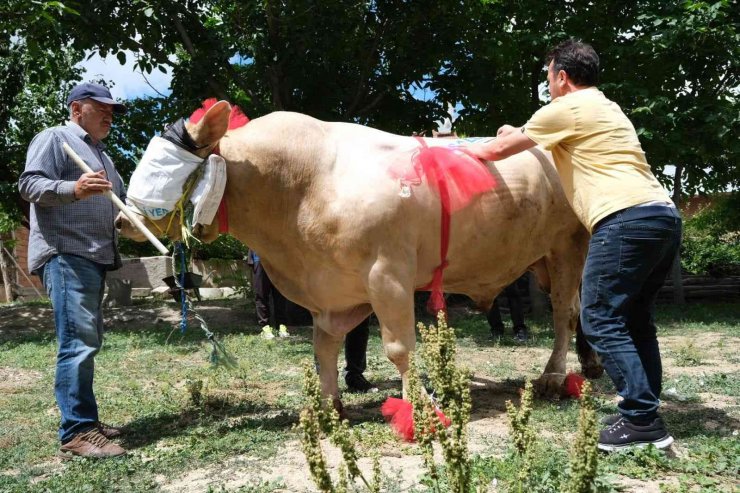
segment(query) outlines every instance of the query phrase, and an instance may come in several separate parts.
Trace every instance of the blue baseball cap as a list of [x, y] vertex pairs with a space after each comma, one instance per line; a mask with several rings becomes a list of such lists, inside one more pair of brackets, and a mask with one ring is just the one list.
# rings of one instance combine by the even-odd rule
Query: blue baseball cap
[[101, 85], [92, 83], [82, 83], [75, 86], [71, 91], [67, 99], [67, 107], [73, 102], [89, 98], [99, 102], [113, 106], [114, 113], [125, 113], [127, 109], [125, 105], [116, 102], [107, 88]]

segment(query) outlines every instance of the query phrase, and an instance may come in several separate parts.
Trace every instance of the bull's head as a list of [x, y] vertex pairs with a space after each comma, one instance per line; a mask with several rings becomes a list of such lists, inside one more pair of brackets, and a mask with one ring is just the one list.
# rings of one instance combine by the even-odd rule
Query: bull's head
[[[232, 109], [231, 105], [226, 101], [219, 101], [193, 113], [188, 121], [180, 120], [167, 129], [175, 128], [180, 134], [178, 138], [170, 139], [189, 156], [203, 160], [214, 150], [229, 127], [229, 119]], [[138, 216], [151, 232], [157, 236], [166, 236], [172, 240], [178, 240], [181, 236], [179, 210], [175, 209], [162, 217], [153, 218], [133, 208], [132, 212]], [[124, 214], [120, 213], [115, 221], [115, 225], [121, 235], [136, 241], [146, 241], [146, 236], [133, 225]], [[206, 242], [214, 240], [218, 235], [218, 228], [216, 224], [209, 226], [196, 226], [192, 232], [194, 236]], [[146, 156], [156, 167], [158, 155]], [[171, 163], [173, 158], [171, 154], [165, 157]]]

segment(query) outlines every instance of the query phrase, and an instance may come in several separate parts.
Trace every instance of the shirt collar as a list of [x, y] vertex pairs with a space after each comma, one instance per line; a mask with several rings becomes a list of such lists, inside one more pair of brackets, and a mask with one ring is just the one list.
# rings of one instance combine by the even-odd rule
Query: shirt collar
[[102, 142], [99, 141], [97, 144], [93, 144], [92, 139], [87, 131], [84, 130], [81, 126], [70, 120], [66, 122], [66, 125], [73, 134], [78, 137], [89, 145], [95, 146], [97, 148], [101, 150], [105, 149], [106, 145]]

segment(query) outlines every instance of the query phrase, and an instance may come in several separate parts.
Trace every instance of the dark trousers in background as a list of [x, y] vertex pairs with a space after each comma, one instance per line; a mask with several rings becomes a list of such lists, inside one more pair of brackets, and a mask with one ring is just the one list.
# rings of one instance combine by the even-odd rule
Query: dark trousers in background
[[352, 373], [361, 374], [366, 370], [367, 362], [366, 357], [369, 334], [369, 316], [356, 327], [346, 335], [344, 344], [345, 348], [345, 353], [346, 365], [344, 370], [346, 374]]
[[252, 263], [253, 277], [252, 285], [255, 296], [255, 303], [258, 327], [262, 327], [266, 325], [271, 325], [276, 328], [281, 324], [287, 324], [286, 309], [286, 299], [275, 287], [262, 266], [261, 262]]
[[522, 297], [519, 289], [522, 284], [526, 284], [527, 280], [527, 275], [525, 274], [509, 285], [504, 290], [494, 301], [492, 306], [487, 315], [488, 322], [492, 330], [503, 331], [504, 326], [502, 318], [498, 299], [503, 295], [507, 297], [509, 304], [509, 309], [513, 325], [514, 333], [518, 330], [526, 327], [524, 319], [524, 309]]

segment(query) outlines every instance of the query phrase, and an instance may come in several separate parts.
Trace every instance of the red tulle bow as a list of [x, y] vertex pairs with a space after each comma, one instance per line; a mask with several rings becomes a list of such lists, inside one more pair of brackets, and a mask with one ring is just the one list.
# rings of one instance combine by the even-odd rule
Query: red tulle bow
[[[249, 118], [245, 115], [239, 107], [232, 105], [229, 120], [228, 129], [231, 130], [245, 125], [249, 122]], [[199, 122], [210, 108], [214, 106], [219, 101], [215, 98], [210, 98], [203, 101], [201, 108], [194, 111], [189, 118], [189, 122], [194, 124]]]
[[[381, 413], [400, 437], [408, 442], [414, 442], [414, 430], [413, 407], [410, 402], [400, 398], [389, 397], [381, 407]], [[435, 412], [441, 424], [445, 427], [449, 427], [451, 423], [450, 419], [440, 410], [435, 408]]]
[[572, 372], [567, 374], [563, 384], [563, 390], [565, 395], [569, 397], [580, 398], [582, 391], [582, 387], [585, 381], [585, 379], [582, 375]]

